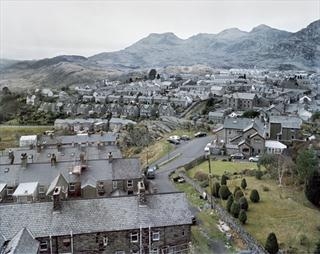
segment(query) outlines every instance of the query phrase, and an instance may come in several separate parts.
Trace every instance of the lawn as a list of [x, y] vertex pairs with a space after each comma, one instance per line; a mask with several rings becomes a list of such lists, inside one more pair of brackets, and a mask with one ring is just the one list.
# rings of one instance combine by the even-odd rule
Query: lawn
[[13, 147], [17, 147], [19, 144], [19, 140], [22, 135], [30, 135], [41, 134], [46, 130], [50, 130], [54, 127], [52, 126], [16, 126], [0, 125], [0, 150], [3, 150], [7, 148]]
[[[241, 172], [242, 170], [249, 169], [258, 169], [257, 164], [253, 162], [241, 161], [237, 161], [233, 162], [216, 160], [211, 160], [211, 170], [212, 174], [217, 175], [223, 175], [226, 171], [232, 174], [235, 172]], [[191, 177], [194, 177], [194, 174], [198, 171], [209, 172], [208, 160], [188, 171], [188, 175]]]
[[[320, 211], [317, 209], [306, 199], [302, 190], [293, 186], [285, 187], [279, 187], [274, 180], [267, 179], [259, 180], [254, 177], [245, 177], [247, 181], [248, 186], [245, 194], [249, 203], [249, 209], [247, 213], [248, 219], [245, 228], [260, 242], [264, 245], [267, 237], [270, 232], [274, 232], [276, 235], [281, 248], [288, 250], [289, 248], [296, 253], [307, 253], [313, 251], [315, 244], [319, 239], [320, 217]], [[211, 165], [213, 174], [222, 175], [226, 170], [230, 173], [238, 172], [244, 169], [250, 169], [257, 168], [256, 163], [242, 162], [236, 163], [232, 162], [212, 161]], [[229, 189], [232, 193], [235, 187], [240, 185], [242, 177], [238, 175], [234, 175], [228, 182]], [[261, 202], [255, 204], [250, 201], [249, 197], [251, 189], [257, 189], [260, 195]], [[208, 173], [208, 162], [205, 162], [187, 172], [190, 176], [194, 176], [195, 172], [201, 170]], [[307, 239], [306, 244], [300, 245], [300, 239], [305, 237]]]

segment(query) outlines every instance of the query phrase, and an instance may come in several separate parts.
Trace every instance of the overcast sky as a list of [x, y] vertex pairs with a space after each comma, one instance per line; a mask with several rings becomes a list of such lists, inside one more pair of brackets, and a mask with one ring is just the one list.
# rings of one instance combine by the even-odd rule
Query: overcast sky
[[74, 54], [88, 56], [102, 52], [119, 50], [128, 46], [151, 33], [173, 32], [181, 38], [185, 39], [197, 33], [217, 33], [227, 28], [236, 27], [247, 32], [259, 24], [265, 24], [275, 28], [295, 32], [306, 26], [320, 17], [320, 0], [275, 0], [263, 1], [259, 0], [245, 1], [240, 0], [234, 1], [219, 0], [213, 1], [174, 1], [166, 0], [126, 1], [120, 0], [116, 1], [54, 0], [56, 1], [40, 0], [31, 1], [25, 0], [0, 0], [0, 58], [23, 59], [36, 59], [65, 54]]

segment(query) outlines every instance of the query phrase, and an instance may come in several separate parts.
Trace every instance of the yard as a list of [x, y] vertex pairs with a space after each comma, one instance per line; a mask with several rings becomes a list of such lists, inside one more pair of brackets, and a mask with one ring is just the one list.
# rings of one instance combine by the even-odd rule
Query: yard
[[[319, 240], [320, 220], [320, 211], [317, 209], [306, 199], [302, 190], [293, 186], [285, 187], [279, 187], [274, 180], [266, 179], [258, 180], [254, 177], [245, 176], [248, 186], [245, 192], [249, 205], [249, 209], [247, 213], [248, 219], [245, 228], [264, 245], [267, 237], [270, 232], [274, 232], [282, 249], [290, 250], [294, 253], [305, 253], [310, 252], [315, 248], [315, 243]], [[232, 193], [236, 186], [240, 186], [242, 177], [238, 174], [232, 175], [236, 172], [240, 173], [244, 169], [257, 169], [256, 163], [242, 162], [234, 162], [212, 161], [211, 166], [213, 174], [220, 176], [226, 172], [231, 173], [232, 176], [228, 183], [229, 188]], [[208, 173], [208, 163], [207, 161], [188, 171], [189, 176], [193, 177], [195, 173], [200, 170]], [[251, 189], [257, 189], [260, 195], [261, 202], [255, 204], [250, 201], [249, 197]]]
[[20, 146], [19, 145], [19, 140], [22, 135], [29, 135], [42, 134], [45, 130], [50, 130], [54, 127], [52, 126], [18, 126], [0, 125], [0, 150], [3, 150], [7, 148]]

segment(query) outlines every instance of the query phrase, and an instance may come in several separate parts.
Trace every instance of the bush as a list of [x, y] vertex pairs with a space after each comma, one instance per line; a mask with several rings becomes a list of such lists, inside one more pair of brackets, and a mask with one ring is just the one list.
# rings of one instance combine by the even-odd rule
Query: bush
[[209, 180], [207, 179], [203, 181], [200, 183], [200, 186], [203, 188], [205, 188], [209, 186]]
[[247, 211], [248, 209], [248, 201], [247, 200], [244, 196], [239, 199], [240, 208], [243, 210]]
[[208, 174], [204, 172], [200, 171], [197, 171], [194, 176], [194, 178], [200, 182], [201, 182], [208, 179]]
[[241, 182], [241, 187], [244, 191], [246, 189], [247, 185], [246, 179], [244, 177]]
[[315, 205], [316, 206], [320, 207], [320, 173], [316, 171], [315, 171], [306, 178], [305, 189], [305, 195], [309, 201]]
[[236, 186], [234, 190], [233, 195], [235, 196], [238, 190], [239, 191], [240, 190], [241, 192], [241, 188], [238, 186]]
[[234, 199], [238, 201], [240, 198], [244, 196], [244, 193], [240, 190], [238, 190], [235, 194]]
[[279, 248], [276, 236], [274, 233], [270, 233], [266, 241], [265, 248], [270, 254], [276, 254], [278, 252]]
[[232, 204], [234, 201], [233, 195], [230, 195], [228, 198], [226, 206], [227, 211], [230, 213], [231, 212], [231, 208]]
[[309, 241], [306, 235], [303, 234], [299, 236], [299, 239], [300, 245], [305, 246], [307, 246], [309, 242]]
[[314, 254], [320, 254], [320, 240], [319, 240], [316, 245], [316, 247], [314, 251]]
[[212, 187], [212, 193], [213, 191], [212, 195], [217, 198], [219, 198], [219, 192], [220, 186], [219, 182], [215, 182]]
[[261, 170], [257, 170], [256, 169], [255, 174], [256, 179], [261, 180], [262, 176], [263, 176], [263, 172]]
[[254, 203], [258, 203], [260, 201], [260, 197], [258, 191], [255, 189], [254, 188], [251, 192], [250, 196], [250, 200]]
[[227, 200], [228, 198], [231, 194], [230, 190], [229, 189], [226, 185], [221, 185], [220, 189], [219, 190], [219, 197], [223, 199], [223, 200]]
[[243, 224], [245, 224], [247, 220], [246, 210], [245, 212], [245, 210], [241, 210], [239, 214], [239, 221]]
[[227, 183], [228, 177], [226, 175], [222, 175], [221, 180], [221, 185], [227, 185]]
[[238, 218], [240, 211], [240, 206], [238, 202], [234, 201], [231, 206], [230, 211], [231, 214], [236, 218]]

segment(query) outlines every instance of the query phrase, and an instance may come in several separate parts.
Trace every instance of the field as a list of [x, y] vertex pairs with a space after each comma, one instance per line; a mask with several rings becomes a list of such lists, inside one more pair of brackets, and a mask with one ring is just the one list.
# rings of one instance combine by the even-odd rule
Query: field
[[[267, 237], [270, 232], [274, 232], [276, 235], [281, 248], [288, 250], [290, 249], [293, 253], [308, 253], [313, 251], [316, 242], [319, 240], [320, 216], [320, 211], [313, 206], [305, 197], [303, 191], [299, 188], [291, 186], [287, 187], [279, 187], [274, 180], [266, 179], [258, 180], [254, 177], [245, 177], [247, 181], [248, 186], [245, 193], [249, 203], [249, 209], [247, 214], [248, 218], [245, 228], [264, 245]], [[257, 167], [255, 163], [238, 163], [230, 162], [215, 161], [211, 164], [213, 174], [221, 176], [225, 171], [230, 173], [239, 172], [244, 169], [252, 169]], [[234, 175], [228, 182], [229, 189], [232, 193], [235, 187], [240, 185], [242, 179], [240, 175]], [[249, 197], [251, 189], [257, 189], [260, 195], [261, 202], [255, 204], [250, 201]], [[205, 162], [187, 172], [192, 177], [199, 169], [208, 173], [208, 162]]]
[[45, 130], [49, 130], [53, 128], [53, 126], [16, 126], [0, 125], [0, 150], [3, 150], [7, 148], [20, 146], [19, 145], [19, 140], [22, 135], [27, 135], [42, 134]]

